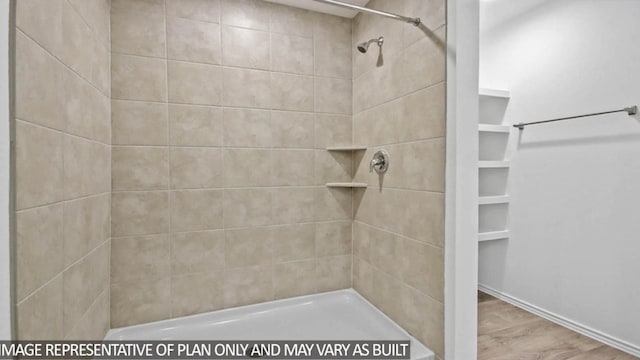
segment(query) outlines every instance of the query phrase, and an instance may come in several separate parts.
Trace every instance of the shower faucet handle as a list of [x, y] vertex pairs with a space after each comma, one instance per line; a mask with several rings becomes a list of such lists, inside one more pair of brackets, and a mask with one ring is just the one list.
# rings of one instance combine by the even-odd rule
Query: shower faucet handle
[[385, 150], [379, 150], [374, 154], [373, 158], [370, 163], [370, 172], [375, 171], [379, 174], [384, 174], [388, 170], [390, 162], [389, 153]]

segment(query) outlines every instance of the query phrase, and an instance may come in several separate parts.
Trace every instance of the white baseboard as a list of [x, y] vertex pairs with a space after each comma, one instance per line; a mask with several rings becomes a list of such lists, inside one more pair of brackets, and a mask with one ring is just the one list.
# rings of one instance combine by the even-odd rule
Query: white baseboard
[[524, 301], [480, 284], [478, 286], [479, 290], [517, 307], [581, 334], [588, 337], [615, 348], [640, 358], [640, 347], [629, 343], [594, 329], [562, 316], [556, 314]]

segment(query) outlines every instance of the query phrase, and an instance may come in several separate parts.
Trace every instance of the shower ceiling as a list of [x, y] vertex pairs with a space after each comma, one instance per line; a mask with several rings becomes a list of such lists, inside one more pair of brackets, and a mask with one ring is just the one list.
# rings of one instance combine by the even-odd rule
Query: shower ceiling
[[[265, 0], [265, 1], [301, 8], [343, 17], [352, 18], [356, 16], [358, 12], [354, 10], [347, 9], [327, 4], [320, 3], [312, 0]], [[342, 0], [343, 2], [361, 6], [365, 6], [370, 0]]]

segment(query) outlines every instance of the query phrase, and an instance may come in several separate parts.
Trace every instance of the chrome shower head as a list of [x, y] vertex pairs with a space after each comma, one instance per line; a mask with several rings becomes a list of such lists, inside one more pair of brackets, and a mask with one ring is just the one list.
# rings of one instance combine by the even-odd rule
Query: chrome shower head
[[385, 37], [381, 36], [379, 38], [375, 38], [357, 45], [357, 50], [362, 53], [366, 53], [370, 45], [375, 42], [381, 48], [384, 42], [384, 38]]

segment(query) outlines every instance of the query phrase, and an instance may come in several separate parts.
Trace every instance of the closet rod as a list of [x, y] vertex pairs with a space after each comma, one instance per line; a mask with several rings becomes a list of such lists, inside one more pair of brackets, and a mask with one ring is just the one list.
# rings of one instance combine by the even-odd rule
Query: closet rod
[[513, 127], [523, 130], [525, 126], [534, 125], [558, 121], [573, 119], [592, 116], [621, 112], [626, 112], [629, 116], [638, 114], [638, 108], [637, 104], [632, 106], [628, 107], [622, 109], [588, 114], [559, 118], [547, 120], [524, 123], [513, 124]]

